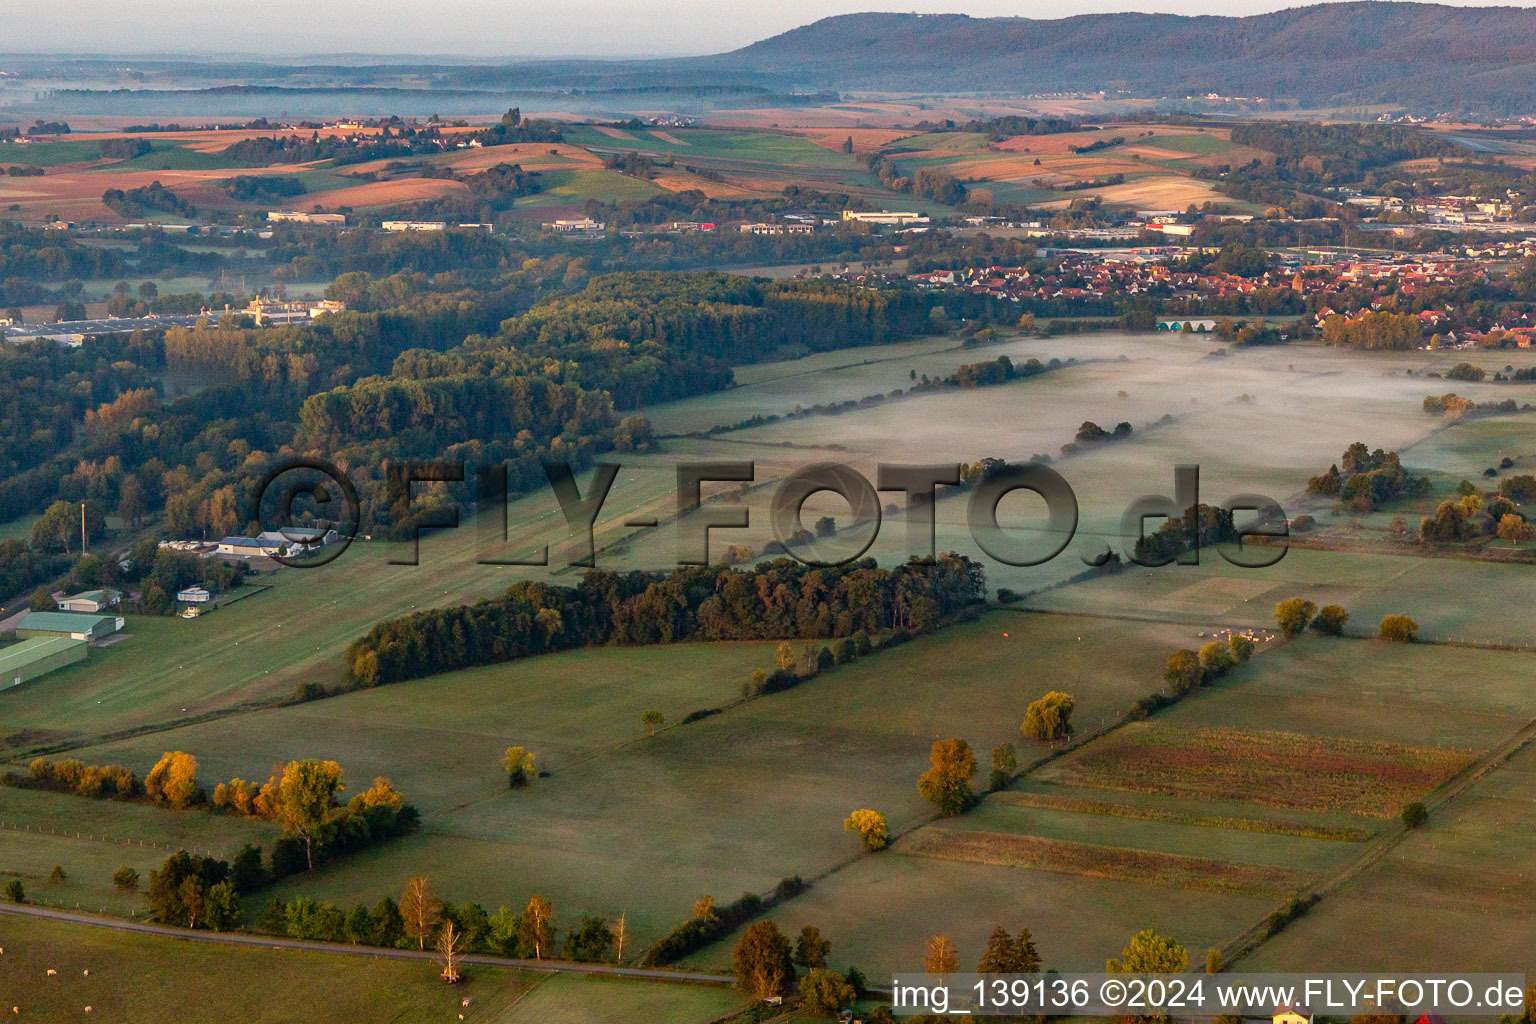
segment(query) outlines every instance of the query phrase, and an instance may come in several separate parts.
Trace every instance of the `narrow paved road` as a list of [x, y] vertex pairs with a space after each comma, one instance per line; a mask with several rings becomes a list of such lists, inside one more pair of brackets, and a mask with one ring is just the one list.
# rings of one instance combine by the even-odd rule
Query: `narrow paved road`
[[[27, 905], [0, 904], [0, 913], [31, 917], [217, 945], [230, 945], [401, 960], [436, 961], [436, 953], [307, 941], [239, 933], [194, 931], [140, 922]], [[542, 961], [469, 954], [461, 959], [465, 963], [557, 973], [562, 971], [667, 981], [684, 981], [720, 985], [733, 985], [736, 979], [730, 975], [547, 960]]]

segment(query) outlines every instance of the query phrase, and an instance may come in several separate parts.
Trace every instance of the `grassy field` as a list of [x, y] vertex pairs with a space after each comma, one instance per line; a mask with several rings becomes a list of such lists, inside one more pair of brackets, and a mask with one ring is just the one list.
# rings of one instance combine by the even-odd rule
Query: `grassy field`
[[519, 207], [535, 207], [553, 205], [578, 205], [588, 199], [610, 202], [644, 199], [664, 193], [663, 189], [646, 180], [625, 175], [617, 171], [595, 168], [554, 169], [540, 172], [541, 191], [519, 202]]
[[[774, 909], [769, 916], [791, 936], [807, 924], [816, 925], [833, 944], [830, 960], [838, 968], [853, 963], [875, 978], [888, 971], [917, 971], [929, 936], [946, 934], [957, 944], [962, 968], [971, 969], [993, 927], [1030, 928], [1047, 969], [1102, 971], [1105, 958], [1118, 955], [1130, 936], [1150, 926], [1195, 951], [1217, 944], [1271, 910], [1273, 899], [1172, 888], [1024, 868], [960, 862], [902, 854], [900, 843], [890, 851], [862, 859], [812, 887], [811, 891]], [[690, 958], [694, 963], [720, 966], [729, 963], [729, 939]]]
[[[114, 870], [125, 865], [137, 870], [144, 886], [150, 873], [178, 848], [228, 859], [247, 841], [269, 848], [278, 831], [271, 823], [192, 810], [179, 812], [144, 805], [5, 787], [0, 787], [0, 878], [20, 878], [31, 902], [125, 915], [146, 911], [143, 894], [121, 892], [110, 882]], [[68, 875], [64, 882], [51, 882], [48, 877], [56, 864]]]
[[47, 167], [92, 160], [100, 158], [100, 142], [84, 139], [69, 139], [65, 140], [31, 143], [0, 143], [0, 164], [20, 164]]
[[[194, 620], [129, 616], [123, 640], [103, 649], [92, 649], [87, 660], [0, 696], [0, 747], [12, 756], [44, 745], [83, 741], [102, 734], [154, 727], [289, 695], [304, 681], [341, 683], [345, 648], [377, 620], [421, 608], [459, 603], [495, 595], [521, 575], [574, 583], [576, 577], [561, 565], [565, 532], [553, 494], [545, 490], [510, 504], [508, 514], [512, 540], [503, 544], [498, 523], [466, 516], [462, 529], [441, 532], [422, 541], [419, 566], [388, 564], [410, 555], [409, 547], [359, 541], [332, 564], [316, 570], [281, 570], [252, 579], [271, 588], [210, 616]], [[598, 533], [599, 543], [633, 531], [621, 527], [624, 512], [668, 508], [675, 502], [675, 473], [669, 464], [651, 470], [627, 469], [615, 486]], [[479, 564], [479, 560], [519, 554], [547, 541], [553, 545], [551, 570], [520, 570]], [[671, 552], [654, 547], [636, 552], [640, 564], [666, 565]]]
[[[1182, 640], [1183, 628], [1001, 612], [827, 673], [788, 692], [729, 707], [751, 670], [772, 663], [772, 645], [705, 645], [584, 651], [417, 681], [277, 710], [254, 712], [89, 749], [80, 756], [146, 766], [166, 748], [196, 752], [207, 780], [251, 775], [289, 757], [322, 756], [339, 760], [352, 783], [385, 773], [424, 813], [424, 832], [280, 887], [350, 905], [396, 892], [410, 875], [427, 871], [448, 899], [520, 905], [535, 891], [553, 900], [564, 923], [581, 913], [627, 914], [639, 941], [648, 941], [687, 915], [694, 899], [707, 892], [724, 901], [745, 890], [763, 891], [788, 874], [815, 875], [857, 852], [841, 821], [854, 807], [877, 806], [901, 829], [929, 813], [913, 786], [934, 738], [965, 736], [982, 755], [1004, 739], [1018, 742], [1033, 756], [1018, 732], [1025, 705], [1051, 684], [1068, 688], [1078, 697], [1077, 719], [1085, 729], [1112, 718], [1155, 685], [1160, 654]], [[554, 774], [523, 791], [508, 792], [496, 758], [511, 744], [527, 745]], [[723, 706], [723, 713], [648, 736], [639, 721], [641, 711], [654, 707], [674, 724], [690, 711]], [[1049, 664], [1050, 684], [1037, 674]]]
[[116, 933], [94, 927], [6, 916], [0, 924], [6, 939], [0, 961], [0, 989], [6, 1006], [19, 1007], [19, 1020], [53, 1022], [89, 1019], [156, 1024], [174, 1020], [237, 1024], [329, 1020], [401, 1024], [453, 1020], [466, 996], [474, 1000], [472, 1019], [479, 1021], [524, 1020], [515, 1015], [519, 998], [544, 976], [498, 968], [474, 967], [466, 971], [467, 981], [452, 988], [439, 981], [435, 965], [256, 948], [214, 946], [157, 937]]
[[1194, 155], [1208, 155], [1222, 152], [1233, 147], [1231, 142], [1211, 134], [1195, 133], [1191, 134], [1160, 134], [1150, 139], [1132, 140], [1132, 144], [1158, 148]]
[[741, 993], [722, 987], [625, 981], [604, 977], [559, 974], [540, 981], [505, 1012], [493, 1019], [508, 1024], [699, 1024], [727, 1015], [746, 1004]]
[[111, 165], [107, 169], [113, 171], [130, 170], [212, 170], [234, 168], [239, 166], [219, 153], [209, 152], [164, 142], [155, 142], [152, 151], [130, 160], [120, 161]]
[[[1275, 908], [1273, 902], [1351, 861], [1367, 838], [1408, 800], [1424, 796], [1479, 751], [1503, 739], [1536, 714], [1536, 701], [1525, 686], [1532, 654], [1308, 638], [1263, 653], [1231, 677], [1143, 723], [1128, 725], [1047, 763], [961, 818], [924, 827], [897, 842], [891, 851], [847, 866], [775, 912], [790, 925], [836, 923], [853, 930], [847, 955], [882, 968], [914, 962], [922, 945], [908, 923], [956, 938], [965, 957], [994, 923], [1029, 926], [1044, 950], [1062, 950], [1068, 965], [1082, 967], [1111, 952], [1115, 929], [1153, 926], [1197, 947], [1231, 937]], [[1040, 895], [1094, 885], [1114, 886], [1090, 914], [1065, 921]], [[925, 889], [944, 893], [942, 907]], [[1139, 923], [1121, 916], [1139, 910]], [[907, 941], [903, 950], [887, 932]]]

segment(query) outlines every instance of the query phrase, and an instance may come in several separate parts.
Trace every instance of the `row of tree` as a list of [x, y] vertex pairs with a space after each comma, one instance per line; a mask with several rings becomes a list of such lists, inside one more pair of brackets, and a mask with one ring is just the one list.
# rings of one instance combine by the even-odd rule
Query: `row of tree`
[[527, 581], [514, 584], [502, 598], [456, 607], [430, 610], [379, 623], [351, 645], [348, 656], [352, 680], [361, 685], [374, 685], [582, 646], [669, 643], [693, 639], [714, 640], [832, 638], [899, 630], [909, 634], [925, 632], [983, 598], [985, 583], [982, 566], [963, 556], [948, 554], [884, 570], [870, 558], [839, 567], [818, 568], [782, 558], [744, 570], [693, 566], [668, 573], [590, 571], [574, 589]]

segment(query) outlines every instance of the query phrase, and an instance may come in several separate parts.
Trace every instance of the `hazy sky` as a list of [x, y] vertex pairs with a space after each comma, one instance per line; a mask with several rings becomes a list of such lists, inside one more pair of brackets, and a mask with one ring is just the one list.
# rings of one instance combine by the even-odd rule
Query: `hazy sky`
[[50, 52], [243, 54], [247, 56], [340, 53], [431, 53], [485, 56], [605, 56], [719, 53], [832, 14], [872, 10], [895, 10], [1054, 18], [1073, 14], [1133, 10], [1194, 14], [1248, 14], [1300, 5], [1282, 0], [902, 0], [894, 4], [871, 0], [575, 0], [548, 2], [527, 0], [8, 0], [0, 51]]

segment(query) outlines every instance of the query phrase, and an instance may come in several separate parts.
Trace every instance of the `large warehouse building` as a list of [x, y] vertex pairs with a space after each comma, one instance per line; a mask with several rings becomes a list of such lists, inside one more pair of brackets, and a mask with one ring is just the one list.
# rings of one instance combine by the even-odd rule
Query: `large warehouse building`
[[22, 618], [16, 630], [17, 637], [23, 638], [57, 636], [87, 641], [99, 640], [123, 628], [124, 618], [111, 615], [93, 615], [62, 612], [30, 612]]
[[0, 688], [19, 685], [58, 669], [86, 659], [87, 642], [67, 637], [47, 636], [25, 640], [0, 650]]

